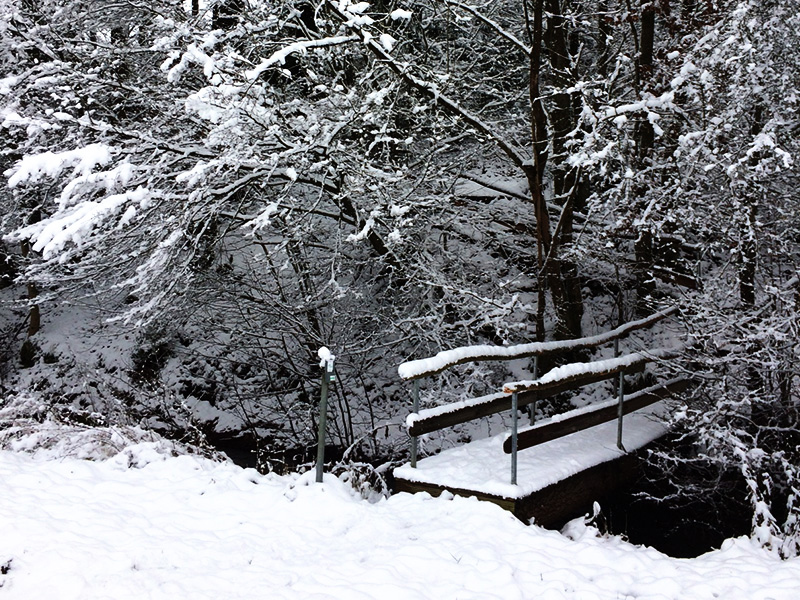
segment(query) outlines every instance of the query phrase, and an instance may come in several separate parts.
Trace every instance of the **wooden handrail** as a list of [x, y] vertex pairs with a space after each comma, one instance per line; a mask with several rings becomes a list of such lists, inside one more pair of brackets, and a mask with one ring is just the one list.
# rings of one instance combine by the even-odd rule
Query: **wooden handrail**
[[[510, 410], [512, 403], [510, 392], [504, 390], [504, 394], [495, 394], [477, 399], [479, 402], [470, 403], [466, 402], [457, 408], [448, 412], [435, 411], [430, 416], [426, 416], [424, 411], [418, 416], [410, 420], [408, 429], [409, 435], [416, 436], [435, 431], [471, 420]], [[646, 364], [663, 357], [651, 354], [647, 355], [636, 353], [637, 360], [620, 364], [616, 367], [599, 372], [589, 372], [563, 380], [554, 380], [518, 391], [518, 408], [531, 404], [540, 399], [545, 398], [582, 386], [612, 378], [620, 372], [633, 373], [642, 371]]]
[[629, 322], [607, 332], [593, 336], [563, 341], [536, 342], [511, 346], [481, 346], [463, 347], [441, 352], [434, 357], [405, 362], [398, 367], [398, 372], [401, 378], [408, 381], [438, 374], [452, 367], [469, 362], [510, 360], [589, 349], [600, 346], [626, 336], [634, 331], [646, 328], [678, 311], [678, 307], [671, 307], [639, 320]]
[[[511, 484], [517, 484], [517, 451], [618, 418], [617, 446], [624, 451], [622, 440], [623, 415], [647, 406], [671, 394], [685, 390], [690, 380], [680, 378], [636, 393], [624, 399], [624, 373], [640, 372], [648, 362], [676, 357], [683, 348], [663, 349], [636, 352], [615, 358], [584, 363], [573, 363], [554, 368], [538, 379], [505, 383], [502, 392], [449, 405], [418, 411], [419, 378], [437, 374], [451, 367], [468, 362], [490, 360], [495, 361], [535, 357], [534, 378], [537, 373], [538, 357], [549, 353], [564, 352], [593, 348], [613, 341], [618, 354], [617, 340], [638, 329], [646, 328], [676, 312], [678, 307], [671, 307], [642, 319], [630, 322], [605, 333], [575, 340], [543, 342], [506, 347], [476, 346], [459, 348], [438, 354], [434, 357], [404, 363], [397, 369], [401, 378], [414, 381], [414, 411], [407, 419], [408, 432], [411, 437], [411, 466], [416, 468], [418, 436], [471, 420], [510, 410], [513, 418], [511, 436], [504, 441], [504, 451], [511, 454]], [[540, 399], [619, 376], [619, 400], [557, 418], [518, 433], [518, 410]]]
[[653, 361], [674, 358], [680, 353], [682, 347], [676, 348], [665, 348], [636, 352], [623, 356], [605, 360], [582, 363], [573, 363], [554, 368], [542, 377], [536, 380], [506, 383], [503, 389], [504, 393], [524, 392], [534, 390], [546, 390], [555, 385], [563, 383], [571, 383], [573, 387], [580, 387], [586, 384], [586, 380], [594, 375], [611, 375], [619, 373], [639, 370], [646, 364]]
[[[571, 417], [568, 412], [558, 416], [554, 419], [538, 423], [529, 428], [519, 431], [517, 445], [518, 450], [529, 448], [619, 418], [617, 399], [600, 404], [590, 410], [580, 412]], [[685, 391], [692, 383], [691, 379], [682, 377], [649, 387], [632, 394], [625, 399], [623, 405], [623, 414], [628, 414], [655, 403], [669, 396]], [[510, 435], [505, 440], [503, 446], [504, 452], [509, 455], [512, 451], [512, 444]]]

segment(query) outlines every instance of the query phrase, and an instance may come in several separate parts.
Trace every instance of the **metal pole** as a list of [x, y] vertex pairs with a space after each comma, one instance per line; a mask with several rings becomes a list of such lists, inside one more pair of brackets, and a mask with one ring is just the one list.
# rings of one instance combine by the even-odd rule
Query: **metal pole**
[[619, 400], [618, 405], [618, 418], [617, 441], [617, 447], [622, 451], [626, 452], [622, 442], [623, 420], [624, 385], [624, 373], [622, 370], [619, 374], [618, 389], [618, 396]]
[[[528, 408], [530, 423], [531, 425], [535, 424], [537, 401], [538, 403], [538, 395], [532, 404], [528, 404]], [[534, 356], [533, 375], [534, 380], [538, 379], [539, 365], [539, 355]]]
[[[412, 468], [417, 468], [418, 440], [417, 436], [411, 436], [411, 455], [410, 459]], [[413, 413], [419, 413], [419, 388], [420, 386], [419, 379], [415, 379], [413, 383]]]
[[321, 393], [320, 410], [318, 428], [318, 445], [316, 471], [316, 482], [323, 482], [323, 473], [327, 415], [327, 402], [330, 377], [333, 369], [333, 361], [327, 361], [323, 366], [323, 372], [321, 382]]
[[511, 485], [517, 485], [517, 453], [518, 447], [517, 443], [518, 427], [518, 393], [513, 391], [512, 398], [512, 440]]
[[[625, 451], [622, 441], [623, 415], [624, 389], [624, 372], [620, 371], [617, 383], [618, 403], [618, 418], [617, 441], [617, 446], [620, 450]], [[620, 355], [619, 343], [619, 339], [614, 339], [614, 356], [617, 357]]]

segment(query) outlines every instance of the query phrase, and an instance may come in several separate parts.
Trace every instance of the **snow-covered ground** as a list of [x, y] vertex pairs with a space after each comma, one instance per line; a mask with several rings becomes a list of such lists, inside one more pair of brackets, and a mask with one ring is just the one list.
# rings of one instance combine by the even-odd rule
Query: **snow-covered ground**
[[167, 457], [162, 442], [140, 443], [107, 460], [94, 462], [0, 450], [0, 597], [11, 600], [126, 599], [160, 598], [179, 599], [429, 599], [653, 599], [795, 600], [800, 596], [800, 560], [781, 561], [746, 539], [728, 540], [722, 549], [691, 560], [669, 558], [652, 549], [635, 547], [617, 538], [605, 538], [576, 521], [568, 526], [571, 537], [523, 524], [498, 507], [472, 499], [400, 494], [371, 504], [347, 483], [328, 474], [323, 484], [313, 484], [313, 474], [263, 477], [254, 471], [193, 456]]

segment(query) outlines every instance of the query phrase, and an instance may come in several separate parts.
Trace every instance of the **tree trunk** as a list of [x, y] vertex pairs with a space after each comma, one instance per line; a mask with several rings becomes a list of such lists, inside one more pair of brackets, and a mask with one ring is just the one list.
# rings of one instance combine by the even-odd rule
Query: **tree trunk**
[[598, 74], [602, 77], [606, 77], [608, 72], [609, 53], [608, 40], [611, 29], [608, 14], [608, 0], [599, 0], [597, 9], [598, 19], [597, 47], [598, 65]]
[[[757, 242], [756, 231], [757, 203], [752, 190], [745, 190], [745, 197], [742, 202], [746, 207], [745, 222], [741, 225], [739, 255], [738, 278], [740, 300], [747, 310], [753, 310], [756, 305], [756, 289], [755, 285], [757, 262]], [[768, 373], [763, 375], [760, 369], [752, 363], [746, 369], [746, 384], [750, 392], [756, 395], [765, 388], [765, 380], [769, 379]], [[760, 103], [756, 103], [753, 112], [753, 120], [749, 132], [754, 137], [760, 133], [765, 125], [764, 108]], [[751, 417], [754, 423], [765, 426], [769, 424], [770, 412], [762, 402], [755, 402], [753, 406], [753, 413]], [[748, 356], [755, 355], [760, 347], [758, 341], [750, 340], [746, 344]], [[759, 158], [754, 154], [749, 161], [751, 168], [755, 168]]]
[[[653, 273], [655, 259], [652, 232], [644, 224], [638, 232], [634, 247], [636, 262], [635, 272], [636, 286], [636, 314], [645, 315], [650, 311], [649, 300], [656, 289]], [[646, 89], [652, 74], [655, 33], [655, 6], [651, 0], [642, 0], [641, 25], [639, 35], [639, 50], [637, 60], [637, 79], [640, 97]], [[639, 169], [642, 170], [649, 166], [652, 149], [654, 145], [654, 130], [649, 120], [643, 117], [638, 123], [635, 135], [637, 147], [637, 160]], [[637, 192], [637, 196], [644, 197], [647, 189], [641, 185]]]
[[[569, 135], [577, 125], [573, 94], [563, 90], [575, 84], [575, 75], [571, 71], [569, 40], [567, 28], [568, 23], [562, 14], [559, 0], [548, 0], [549, 15], [545, 40], [547, 44], [555, 84], [559, 89], [553, 96], [553, 103], [550, 111], [552, 131], [554, 200], [563, 207], [552, 254], [572, 243], [574, 206], [580, 190], [578, 171], [567, 164], [567, 143]], [[581, 286], [577, 265], [569, 261], [562, 261], [560, 265], [560, 276], [563, 282], [564, 298], [564, 308], [554, 307], [560, 316], [557, 337], [569, 339], [581, 337], [583, 309]]]
[[757, 247], [755, 233], [756, 209], [755, 204], [752, 202], [748, 208], [747, 218], [747, 222], [742, 233], [742, 238], [740, 252], [739, 279], [739, 293], [741, 302], [749, 308], [754, 307], [756, 302], [755, 287], [756, 263], [757, 258], [756, 253]]
[[[558, 258], [560, 245], [564, 239], [564, 229], [566, 226], [566, 239], [571, 241], [572, 225], [571, 205], [566, 206], [564, 221], [561, 225], [558, 238], [554, 240], [550, 228], [550, 222], [543, 191], [543, 176], [548, 158], [548, 142], [550, 138], [547, 127], [547, 119], [540, 92], [541, 51], [545, 41], [553, 40], [549, 45], [551, 60], [555, 62], [554, 70], [566, 74], [569, 65], [564, 20], [551, 15], [548, 21], [548, 30], [544, 31], [543, 13], [545, 0], [535, 0], [532, 27], [533, 41], [529, 67], [529, 89], [531, 112], [531, 134], [533, 150], [533, 165], [525, 169], [531, 192], [537, 226], [537, 247], [539, 291], [536, 325], [538, 339], [544, 339], [545, 280], [550, 292], [557, 321], [555, 335], [558, 339], [581, 337], [582, 303], [578, 292], [578, 308], [571, 306], [570, 297], [565, 281], [563, 266]], [[566, 122], [570, 120], [570, 95], [562, 94], [554, 101], [555, 118], [551, 121], [554, 130], [560, 136], [559, 147], [563, 161]], [[557, 0], [548, 0], [548, 11], [560, 10]], [[563, 169], [558, 176], [560, 189], [564, 187], [565, 177]], [[577, 275], [577, 269], [573, 268], [567, 271]]]
[[536, 221], [537, 261], [538, 270], [537, 279], [536, 339], [543, 340], [545, 336], [544, 316], [546, 305], [546, 291], [544, 262], [550, 243], [549, 217], [542, 190], [542, 177], [547, 160], [547, 128], [546, 117], [539, 91], [539, 84], [543, 23], [543, 0], [535, 0], [533, 15], [533, 40], [529, 63], [529, 98], [531, 110], [531, 134], [533, 157], [533, 165], [524, 169], [529, 184]]
[[[743, 203], [747, 206], [746, 221], [743, 225], [741, 233], [739, 275], [739, 291], [741, 302], [750, 308], [754, 306], [756, 301], [755, 293], [756, 257], [757, 250], [756, 229], [756, 201], [749, 192]], [[753, 111], [753, 120], [749, 132], [754, 138], [763, 130], [765, 120], [764, 115], [764, 109], [760, 102], [755, 104]], [[758, 157], [753, 155], [749, 162], [752, 169], [757, 165]]]

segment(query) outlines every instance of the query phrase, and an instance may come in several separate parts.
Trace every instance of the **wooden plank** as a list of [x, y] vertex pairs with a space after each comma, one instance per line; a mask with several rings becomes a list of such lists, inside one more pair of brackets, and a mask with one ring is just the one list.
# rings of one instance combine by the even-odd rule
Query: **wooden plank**
[[[416, 436], [438, 430], [475, 419], [506, 411], [511, 410], [511, 394], [479, 404], [469, 405], [449, 412], [428, 417], [420, 417], [410, 425], [408, 431], [410, 436]], [[539, 399], [546, 398], [577, 387], [609, 379], [617, 375], [620, 370], [630, 373], [641, 371], [649, 360], [643, 360], [636, 364], [626, 366], [622, 369], [613, 370], [609, 372], [584, 374], [579, 380], [573, 379], [566, 381], [553, 381], [534, 390], [519, 392], [518, 397], [518, 408], [531, 404]]]
[[[543, 422], [518, 433], [518, 450], [526, 449], [618, 418], [618, 404], [614, 403], [588, 412], [581, 413], [573, 417], [555, 421]], [[623, 401], [623, 414], [628, 414], [657, 402], [669, 396], [685, 391], [691, 385], [691, 380], [686, 378], [676, 378], [665, 383], [652, 386], [630, 395]], [[503, 447], [506, 454], [511, 454], [511, 440], [509, 436], [504, 442]]]
[[[444, 365], [407, 376], [403, 376], [402, 369], [405, 365], [411, 365], [419, 361], [408, 361], [399, 367], [400, 377], [407, 381], [435, 375], [455, 366], [471, 362], [492, 361], [507, 361], [551, 354], [561, 354], [569, 352], [594, 348], [624, 337], [634, 331], [649, 327], [661, 320], [677, 312], [677, 307], [671, 307], [639, 320], [629, 322], [607, 332], [593, 336], [563, 341], [540, 342], [497, 348], [504, 352], [500, 354], [484, 353], [464, 354], [465, 347], [439, 353], [435, 358], [452, 353], [455, 358], [446, 361]], [[514, 348], [519, 348], [518, 353]]]
[[394, 481], [393, 492], [403, 492], [412, 493], [424, 492], [428, 493], [432, 496], [437, 497], [444, 491], [464, 497], [475, 497], [480, 500], [494, 503], [502, 508], [511, 512], [515, 511], [516, 500], [513, 498], [509, 498], [477, 491], [429, 483], [406, 480], [398, 477]]

